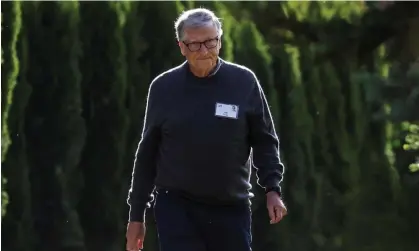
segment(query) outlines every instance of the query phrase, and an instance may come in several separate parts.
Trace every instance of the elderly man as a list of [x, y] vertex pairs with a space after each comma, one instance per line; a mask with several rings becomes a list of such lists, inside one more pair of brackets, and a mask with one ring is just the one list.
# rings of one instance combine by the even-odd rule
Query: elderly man
[[[137, 149], [128, 201], [130, 208], [129, 221], [126, 234], [127, 242], [126, 249], [130, 251], [142, 249], [145, 232], [145, 212], [153, 198], [153, 190], [157, 193], [154, 210], [161, 251], [251, 251], [251, 218], [250, 201], [252, 197], [250, 179], [252, 160], [257, 170], [258, 183], [266, 189], [267, 207], [272, 224], [279, 222], [287, 212], [281, 199], [280, 186], [284, 169], [279, 157], [279, 143], [265, 95], [254, 73], [246, 67], [224, 61], [218, 55], [221, 47], [222, 25], [214, 13], [206, 9], [199, 8], [184, 12], [175, 23], [176, 33], [181, 53], [186, 57], [186, 62], [161, 74], [152, 81], [149, 91], [142, 138]], [[252, 158], [249, 157], [252, 148]]]

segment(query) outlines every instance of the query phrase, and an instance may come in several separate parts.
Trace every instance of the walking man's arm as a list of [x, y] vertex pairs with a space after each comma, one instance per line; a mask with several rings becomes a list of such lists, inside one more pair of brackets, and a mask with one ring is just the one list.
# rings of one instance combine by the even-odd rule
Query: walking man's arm
[[156, 174], [156, 162], [161, 134], [159, 116], [160, 113], [158, 107], [160, 105], [157, 100], [161, 99], [154, 82], [150, 86], [147, 100], [147, 104], [141, 142], [139, 142], [135, 157], [134, 165], [133, 169], [131, 186], [128, 197], [128, 203], [130, 206], [128, 227], [126, 236], [127, 238], [127, 250], [137, 250], [142, 247], [145, 235], [145, 212], [148, 207], [150, 207], [150, 203], [153, 199], [152, 193], [154, 189], [154, 181]]
[[279, 222], [286, 213], [286, 209], [283, 203], [280, 195], [281, 191], [280, 184], [281, 183], [284, 171], [284, 166], [280, 160], [279, 151], [279, 140], [275, 130], [273, 121], [266, 97], [262, 88], [255, 77], [255, 85], [251, 99], [252, 110], [249, 121], [250, 123], [250, 141], [253, 151], [253, 162], [257, 170], [258, 182], [261, 186], [265, 188], [267, 196], [267, 206], [272, 224]]

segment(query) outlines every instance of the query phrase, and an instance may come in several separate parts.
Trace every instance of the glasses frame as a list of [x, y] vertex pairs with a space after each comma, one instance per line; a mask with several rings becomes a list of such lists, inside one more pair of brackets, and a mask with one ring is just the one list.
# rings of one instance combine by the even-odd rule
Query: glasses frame
[[[203, 44], [207, 49], [211, 49], [216, 48], [219, 42], [219, 38], [217, 35], [217, 37], [205, 40], [206, 41], [200, 42], [193, 42], [187, 43], [184, 41], [181, 42], [192, 52], [196, 52], [201, 50]], [[215, 46], [210, 47], [205, 43], [212, 41], [215, 40], [217, 41], [215, 45]], [[199, 44], [199, 48], [196, 50], [191, 50], [190, 45], [194, 45], [192, 44]]]

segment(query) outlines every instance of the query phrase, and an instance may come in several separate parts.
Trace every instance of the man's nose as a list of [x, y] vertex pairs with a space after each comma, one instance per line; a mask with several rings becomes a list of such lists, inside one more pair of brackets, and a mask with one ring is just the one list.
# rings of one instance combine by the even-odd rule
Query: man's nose
[[202, 43], [200, 50], [201, 53], [203, 54], [207, 54], [208, 52], [208, 51], [207, 47], [203, 44]]

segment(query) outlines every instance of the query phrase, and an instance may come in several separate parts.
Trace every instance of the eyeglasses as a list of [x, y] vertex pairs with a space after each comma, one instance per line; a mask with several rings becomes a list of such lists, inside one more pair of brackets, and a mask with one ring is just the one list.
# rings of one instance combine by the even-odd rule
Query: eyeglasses
[[195, 52], [200, 50], [203, 43], [207, 49], [211, 49], [216, 47], [218, 44], [219, 39], [217, 36], [216, 38], [205, 40], [207, 41], [199, 42], [195, 42], [187, 43], [183, 41], [182, 41], [188, 48], [191, 52]]

